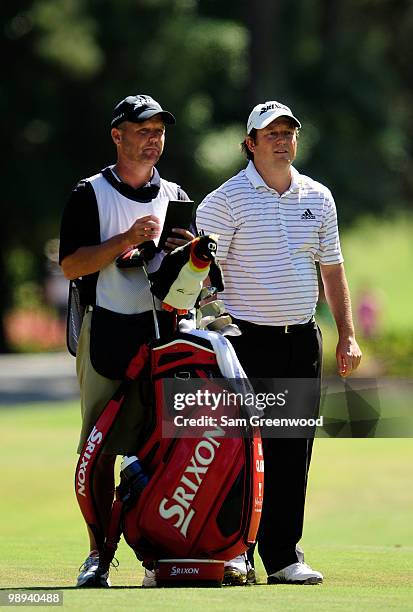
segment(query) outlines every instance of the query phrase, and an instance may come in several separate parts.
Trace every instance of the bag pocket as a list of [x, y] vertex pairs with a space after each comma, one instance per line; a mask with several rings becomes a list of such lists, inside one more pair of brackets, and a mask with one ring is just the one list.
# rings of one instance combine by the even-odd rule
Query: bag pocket
[[91, 320], [90, 345], [90, 357], [93, 368], [104, 377], [111, 379], [120, 380], [125, 377], [125, 373], [130, 361], [135, 355], [142, 344], [150, 341], [154, 336], [153, 313], [149, 312], [129, 315], [114, 312], [94, 305]]

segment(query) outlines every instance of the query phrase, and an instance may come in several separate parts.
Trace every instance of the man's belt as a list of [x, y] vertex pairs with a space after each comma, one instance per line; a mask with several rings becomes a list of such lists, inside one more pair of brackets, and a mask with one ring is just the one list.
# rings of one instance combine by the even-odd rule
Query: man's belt
[[307, 323], [301, 324], [297, 324], [277, 326], [264, 325], [260, 325], [234, 317], [232, 315], [233, 323], [238, 324], [242, 331], [242, 327], [259, 328], [265, 328], [269, 330], [273, 333], [278, 333], [282, 334], [291, 333], [298, 333], [306, 331], [310, 329], [316, 329], [316, 324], [314, 316]]
[[307, 323], [303, 324], [299, 324], [279, 326], [274, 326], [274, 329], [282, 333], [293, 333], [305, 331], [309, 328], [315, 328], [316, 326], [315, 318], [313, 316]]

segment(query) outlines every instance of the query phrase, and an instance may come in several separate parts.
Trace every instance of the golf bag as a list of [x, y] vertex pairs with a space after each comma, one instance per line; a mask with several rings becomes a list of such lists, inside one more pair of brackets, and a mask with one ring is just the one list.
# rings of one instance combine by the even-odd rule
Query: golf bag
[[[83, 514], [97, 541], [100, 553], [100, 572], [107, 571], [122, 533], [125, 539], [145, 566], [155, 568], [158, 585], [180, 584], [219, 585], [223, 576], [223, 562], [243, 553], [255, 540], [261, 514], [263, 490], [263, 459], [259, 431], [250, 429], [243, 437], [226, 437], [222, 427], [206, 426], [197, 438], [163, 437], [162, 424], [166, 412], [173, 409], [165, 392], [164, 379], [199, 380], [199, 384], [214, 388], [214, 379], [222, 378], [215, 353], [209, 340], [187, 333], [177, 332], [166, 341], [157, 340], [140, 348], [128, 367], [125, 380], [108, 404], [93, 428], [81, 452], [76, 471], [76, 495]], [[93, 493], [93, 475], [98, 457], [122, 407], [128, 387], [149, 361], [155, 396], [155, 404], [151, 426], [145, 441], [134, 453], [138, 472], [135, 478], [120, 477], [108, 532], [103, 531]], [[200, 407], [194, 406], [190, 417], [196, 417]]]

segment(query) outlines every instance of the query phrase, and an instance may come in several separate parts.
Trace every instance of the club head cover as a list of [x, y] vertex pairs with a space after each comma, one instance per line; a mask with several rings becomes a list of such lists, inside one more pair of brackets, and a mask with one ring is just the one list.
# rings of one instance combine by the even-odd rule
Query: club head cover
[[153, 241], [148, 241], [137, 247], [132, 247], [123, 252], [116, 260], [116, 266], [121, 269], [134, 268], [139, 268], [143, 266], [143, 264], [151, 260], [154, 256], [156, 252], [156, 247]]

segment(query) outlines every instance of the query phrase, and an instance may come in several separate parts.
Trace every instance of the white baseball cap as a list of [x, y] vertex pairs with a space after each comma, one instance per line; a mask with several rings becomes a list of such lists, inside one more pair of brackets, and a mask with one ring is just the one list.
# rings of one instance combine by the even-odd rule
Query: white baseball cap
[[280, 117], [288, 117], [294, 120], [297, 127], [301, 129], [301, 123], [293, 114], [290, 108], [283, 104], [276, 101], [266, 101], [266, 102], [256, 105], [253, 109], [248, 119], [247, 126], [247, 132], [249, 135], [252, 129], [263, 129], [274, 120]]

